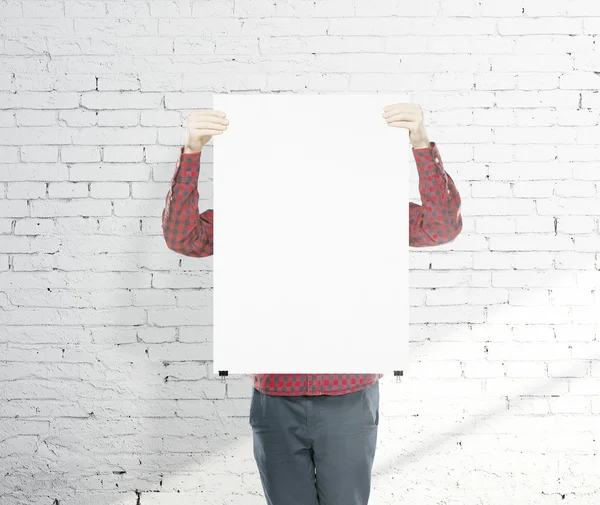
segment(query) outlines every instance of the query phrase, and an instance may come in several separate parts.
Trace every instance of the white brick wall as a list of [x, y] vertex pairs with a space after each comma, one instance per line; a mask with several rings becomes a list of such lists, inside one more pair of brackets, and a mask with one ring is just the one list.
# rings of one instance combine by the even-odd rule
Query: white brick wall
[[[116, 1], [0, 0], [0, 476], [0, 505], [263, 505], [247, 419], [251, 386], [248, 377], [221, 381], [212, 374], [210, 318], [201, 289], [212, 286], [212, 260], [181, 257], [166, 249], [160, 230], [160, 214], [189, 111], [209, 105], [212, 91], [406, 91], [425, 108], [428, 129], [463, 197], [464, 232], [454, 244], [411, 253], [411, 329], [412, 363], [401, 386], [388, 376], [382, 380], [381, 425], [371, 504], [507, 505], [595, 504], [600, 502], [600, 345], [597, 338], [600, 321], [599, 77], [600, 3], [587, 0], [423, 0], [292, 0]], [[211, 206], [211, 148], [207, 148], [200, 188], [203, 208]], [[417, 195], [413, 170], [412, 195]]]

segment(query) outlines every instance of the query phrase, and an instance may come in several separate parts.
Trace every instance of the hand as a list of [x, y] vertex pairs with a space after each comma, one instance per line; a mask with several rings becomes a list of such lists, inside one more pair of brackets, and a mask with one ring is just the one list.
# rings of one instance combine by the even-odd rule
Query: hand
[[430, 143], [426, 133], [423, 121], [423, 114], [421, 106], [417, 104], [396, 103], [385, 107], [382, 115], [389, 126], [394, 127], [405, 128], [409, 130], [409, 139], [414, 148], [430, 147]]
[[227, 129], [228, 121], [224, 112], [212, 110], [202, 110], [192, 112], [188, 118], [187, 125], [188, 139], [184, 151], [188, 153], [193, 152], [200, 152], [204, 145], [209, 142], [213, 135], [220, 135]]

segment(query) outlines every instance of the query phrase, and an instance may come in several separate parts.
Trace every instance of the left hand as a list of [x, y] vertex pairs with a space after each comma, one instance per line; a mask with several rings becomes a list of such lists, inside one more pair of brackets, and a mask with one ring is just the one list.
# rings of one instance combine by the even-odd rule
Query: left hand
[[423, 119], [423, 114], [421, 106], [417, 104], [401, 103], [385, 106], [384, 111], [382, 115], [389, 126], [394, 127], [405, 128], [409, 130], [409, 139], [414, 148], [431, 147], [425, 129]]

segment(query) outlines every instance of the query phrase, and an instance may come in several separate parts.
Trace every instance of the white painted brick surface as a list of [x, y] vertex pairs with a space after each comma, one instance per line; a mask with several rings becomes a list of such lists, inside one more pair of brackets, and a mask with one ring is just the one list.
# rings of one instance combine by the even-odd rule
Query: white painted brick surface
[[[381, 422], [371, 504], [424, 503], [443, 505], [594, 505], [600, 502], [600, 345], [600, 184], [599, 3], [586, 0], [427, 1], [308, 0], [188, 0], [82, 1], [0, 0], [0, 359], [0, 505], [264, 505], [247, 416], [252, 385], [248, 377], [232, 377], [224, 384], [212, 371], [211, 258], [187, 258], [170, 252], [163, 243], [160, 217], [190, 110], [211, 107], [212, 91], [406, 92], [425, 108], [426, 126], [463, 198], [464, 233], [451, 245], [411, 252], [411, 362], [401, 385], [386, 375], [381, 384]], [[212, 147], [206, 147], [199, 189], [202, 209], [212, 206]], [[417, 198], [416, 173], [411, 170], [411, 196]]]

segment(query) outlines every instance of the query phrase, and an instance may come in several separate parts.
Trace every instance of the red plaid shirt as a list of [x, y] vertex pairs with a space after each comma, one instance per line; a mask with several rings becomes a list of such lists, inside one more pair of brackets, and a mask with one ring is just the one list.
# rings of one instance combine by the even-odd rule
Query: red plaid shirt
[[[462, 228], [462, 218], [460, 212], [461, 199], [452, 179], [445, 171], [437, 146], [433, 141], [428, 148], [412, 149], [419, 176], [419, 188], [422, 205], [409, 202], [409, 247], [425, 247], [439, 245], [450, 242], [459, 234]], [[213, 209], [199, 213], [198, 202], [198, 183], [201, 153], [185, 153], [182, 146], [162, 215], [162, 228], [167, 247], [175, 252], [192, 257], [205, 257], [213, 254]], [[374, 384], [383, 374], [355, 374], [253, 374], [254, 387], [265, 394], [285, 396], [314, 395], [338, 395], [358, 391]]]

